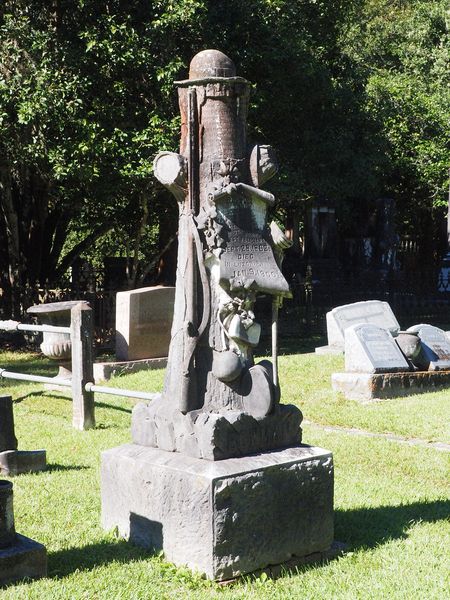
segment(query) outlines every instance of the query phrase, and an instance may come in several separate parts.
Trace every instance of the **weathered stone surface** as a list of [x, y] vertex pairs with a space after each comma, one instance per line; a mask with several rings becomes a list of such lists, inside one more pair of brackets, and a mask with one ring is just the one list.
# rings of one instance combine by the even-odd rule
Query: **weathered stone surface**
[[247, 457], [210, 462], [137, 445], [127, 445], [103, 452], [101, 475], [102, 497], [102, 524], [105, 529], [118, 528], [120, 534], [136, 544], [164, 551], [166, 558], [178, 565], [185, 565], [214, 579], [227, 579], [291, 559], [327, 550], [333, 542], [333, 460], [329, 451], [309, 446], [303, 446]]
[[388, 303], [376, 300], [371, 300], [339, 306], [326, 314], [328, 342], [329, 346], [343, 348], [344, 344], [344, 331], [350, 326], [362, 323], [367, 323], [379, 326], [389, 331], [394, 335], [400, 330], [400, 326]]
[[14, 418], [12, 402], [12, 397], [9, 395], [0, 396], [0, 452], [7, 450], [17, 449], [18, 444], [14, 429]]
[[380, 327], [370, 324], [356, 324], [345, 329], [345, 368], [347, 372], [383, 373], [405, 371], [410, 371], [409, 364], [396, 343], [390, 332]]
[[167, 358], [154, 358], [150, 359], [145, 359], [130, 361], [95, 362], [93, 365], [94, 381], [96, 383], [108, 380], [114, 376], [119, 376], [143, 370], [164, 369], [167, 364]]
[[155, 286], [117, 293], [116, 298], [116, 358], [120, 361], [167, 357], [169, 347], [171, 326], [174, 308], [175, 287]]
[[21, 473], [39, 471], [46, 469], [46, 450], [26, 451], [21, 451], [17, 450], [18, 442], [15, 435], [14, 424], [13, 404], [11, 396], [0, 396], [0, 474], [5, 475], [16, 475]]
[[301, 442], [301, 425], [302, 415], [298, 408], [292, 405], [278, 405], [273, 414], [258, 418], [239, 411], [229, 411], [222, 413], [207, 413], [200, 411], [192, 411], [184, 415], [168, 404], [165, 411], [160, 407], [164, 401], [159, 399], [148, 403], [139, 403], [132, 411], [132, 438], [134, 443], [146, 446], [158, 447], [170, 452], [174, 451], [194, 457], [210, 460], [222, 460], [227, 458], [243, 456], [253, 453], [296, 445]]
[[23, 535], [17, 534], [15, 543], [8, 547], [0, 549], [0, 583], [2, 585], [19, 581], [26, 578], [35, 579], [47, 576], [47, 554], [45, 546]]
[[384, 399], [401, 397], [443, 389], [450, 387], [450, 373], [442, 371], [426, 371], [422, 372], [393, 373], [383, 374], [355, 373], [332, 373], [331, 380], [333, 390], [343, 393], [347, 399], [359, 401], [363, 403], [376, 399]]
[[25, 451], [13, 450], [9, 450], [0, 453], [0, 474], [10, 476], [21, 474], [21, 473], [34, 472], [45, 470], [47, 466], [46, 459], [46, 450]]
[[420, 358], [422, 362], [421, 367], [430, 371], [445, 370], [450, 370], [450, 342], [445, 331], [436, 327], [426, 324], [419, 324], [408, 328], [408, 332], [417, 333], [421, 341], [422, 351]]

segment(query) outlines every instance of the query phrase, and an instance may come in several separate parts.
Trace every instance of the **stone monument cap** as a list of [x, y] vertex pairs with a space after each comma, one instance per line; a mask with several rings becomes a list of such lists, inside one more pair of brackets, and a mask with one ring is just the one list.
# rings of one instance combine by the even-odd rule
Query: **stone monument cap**
[[79, 304], [83, 304], [88, 305], [88, 301], [82, 300], [75, 300], [71, 301], [66, 301], [47, 303], [30, 306], [27, 310], [27, 314], [45, 314], [53, 312], [59, 312], [66, 311], [70, 310]]
[[189, 79], [174, 82], [177, 85], [183, 87], [187, 85], [206, 83], [210, 82], [215, 83], [237, 82], [248, 83], [245, 79], [236, 75], [236, 68], [232, 60], [222, 52], [214, 49], [207, 49], [200, 52], [194, 56], [190, 64], [189, 75]]
[[232, 77], [236, 76], [236, 69], [232, 60], [221, 51], [213, 49], [206, 49], [196, 54], [191, 61], [189, 71], [189, 76], [190, 80], [211, 77]]

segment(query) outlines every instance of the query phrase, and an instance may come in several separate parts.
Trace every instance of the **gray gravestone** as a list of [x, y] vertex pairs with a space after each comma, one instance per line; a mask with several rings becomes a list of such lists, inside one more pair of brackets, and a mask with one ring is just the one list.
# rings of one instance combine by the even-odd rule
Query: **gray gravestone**
[[404, 371], [409, 371], [410, 368], [407, 361], [397, 345], [391, 333], [380, 327], [370, 324], [357, 324], [346, 329], [345, 334], [345, 366], [346, 372], [370, 373], [384, 373]]
[[116, 293], [116, 358], [120, 361], [127, 361], [143, 359], [167, 357], [169, 348], [171, 327], [174, 305], [175, 287], [154, 286]]
[[428, 363], [428, 370], [432, 371], [443, 370], [450, 370], [450, 342], [445, 331], [436, 327], [426, 324], [420, 324], [408, 328], [408, 332], [417, 333], [421, 341], [422, 351], [422, 356], [425, 362], [425, 367]]
[[328, 344], [331, 346], [344, 346], [344, 338], [345, 330], [349, 327], [361, 323], [366, 323], [375, 325], [384, 329], [395, 335], [399, 332], [400, 326], [390, 306], [387, 302], [375, 300], [370, 300], [340, 306], [335, 308], [326, 315], [327, 324]]
[[26, 579], [37, 579], [47, 575], [47, 555], [46, 548], [41, 544], [16, 532], [14, 519], [13, 496], [13, 484], [6, 480], [0, 479], [0, 586]]
[[163, 550], [166, 559], [180, 565], [185, 565], [214, 579], [229, 579], [271, 564], [277, 564], [296, 556], [306, 556], [330, 547], [333, 541], [333, 461], [331, 452], [316, 447], [302, 446], [254, 456], [211, 462], [157, 449], [130, 444], [104, 451], [102, 459], [102, 525], [107, 531], [117, 527], [120, 534], [134, 543], [158, 551]]
[[46, 450], [24, 451], [18, 450], [18, 443], [15, 434], [12, 396], [0, 396], [0, 474], [8, 476], [17, 475], [23, 473], [41, 471], [46, 468]]

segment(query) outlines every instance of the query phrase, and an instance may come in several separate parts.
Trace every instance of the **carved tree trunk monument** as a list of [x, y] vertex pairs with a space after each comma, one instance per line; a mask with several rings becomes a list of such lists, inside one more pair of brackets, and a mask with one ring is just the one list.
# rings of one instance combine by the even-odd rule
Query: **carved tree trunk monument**
[[[174, 194], [179, 206], [179, 245], [174, 316], [164, 391], [158, 400], [135, 406], [132, 418], [132, 444], [106, 451], [102, 458], [102, 519], [104, 528], [118, 527], [120, 533], [138, 544], [164, 550], [167, 560], [186, 565], [215, 579], [226, 579], [270, 565], [328, 550], [333, 540], [333, 465], [330, 451], [301, 444], [301, 413], [295, 406], [280, 404], [277, 364], [277, 315], [280, 302], [291, 293], [280, 269], [283, 249], [290, 243], [275, 223], [267, 224], [267, 211], [275, 202], [274, 196], [260, 188], [277, 170], [270, 146], [248, 146], [245, 134], [250, 83], [235, 74], [234, 63], [217, 49], [197, 53], [190, 65], [189, 79], [178, 83], [182, 125], [180, 153], [162, 152], [155, 158], [155, 176]], [[258, 344], [261, 329], [252, 310], [258, 293], [273, 296], [272, 359], [254, 363], [253, 350]]]

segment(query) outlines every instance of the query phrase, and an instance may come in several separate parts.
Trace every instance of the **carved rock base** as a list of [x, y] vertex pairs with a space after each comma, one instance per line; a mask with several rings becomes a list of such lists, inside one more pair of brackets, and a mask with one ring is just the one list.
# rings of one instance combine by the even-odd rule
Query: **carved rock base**
[[278, 405], [275, 409], [274, 413], [265, 417], [257, 418], [243, 412], [233, 411], [222, 413], [211, 413], [199, 411], [192, 411], [185, 415], [165, 404], [163, 399], [155, 400], [148, 404], [140, 403], [134, 408], [132, 418], [132, 439], [135, 444], [159, 448], [171, 452], [178, 452], [192, 457], [210, 460], [221, 460], [296, 445], [301, 442], [301, 428], [302, 412], [294, 405]]
[[23, 535], [16, 534], [16, 540], [12, 545], [0, 550], [0, 584], [2, 585], [18, 581], [24, 579], [38, 579], [47, 575], [47, 554], [45, 546]]
[[46, 459], [46, 450], [23, 451], [17, 450], [8, 450], [0, 453], [0, 474], [2, 475], [11, 476], [31, 472], [36, 472], [45, 470], [47, 466]]
[[224, 580], [299, 557], [327, 551], [333, 543], [333, 457], [328, 450], [305, 445], [258, 455], [212, 462], [193, 458], [152, 448], [129, 444], [103, 452], [101, 472], [102, 526], [107, 530], [117, 527], [120, 535], [138, 545], [164, 551], [166, 559], [178, 565], [184, 565], [213, 579]]

